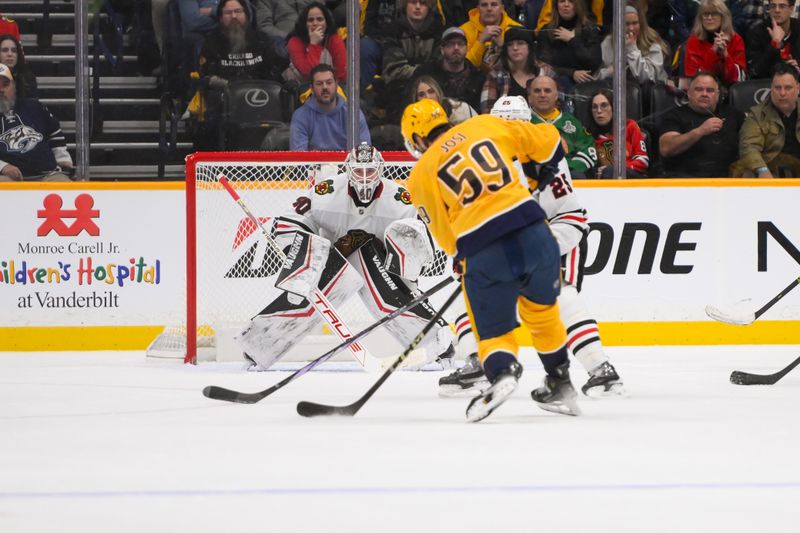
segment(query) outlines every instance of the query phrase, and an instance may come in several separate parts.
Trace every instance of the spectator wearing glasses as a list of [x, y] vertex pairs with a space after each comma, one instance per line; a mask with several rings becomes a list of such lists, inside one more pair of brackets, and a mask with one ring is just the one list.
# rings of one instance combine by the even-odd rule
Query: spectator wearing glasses
[[[598, 162], [596, 173], [596, 178], [611, 178], [613, 170], [613, 146], [614, 138], [612, 129], [613, 123], [613, 93], [607, 89], [599, 89], [591, 95], [591, 115], [586, 125], [589, 131], [595, 139]], [[628, 119], [626, 123], [626, 178], [637, 178], [644, 177], [649, 167], [649, 159], [644, 135], [634, 120]]]
[[785, 62], [796, 69], [800, 70], [798, 62], [800, 58], [800, 21], [791, 18], [796, 0], [772, 0], [769, 5], [769, 18], [755, 26], [748, 35], [747, 46], [748, 75], [752, 78], [768, 78], [775, 64]]
[[661, 127], [661, 135], [659, 139], [659, 151], [664, 160], [665, 172], [668, 177], [724, 177], [730, 175], [729, 166], [738, 159], [738, 148], [739, 130], [743, 121], [743, 114], [734, 108], [719, 105], [720, 89], [719, 82], [712, 73], [699, 72], [690, 80], [687, 94], [689, 103], [672, 109], [664, 115]]
[[10, 34], [0, 35], [0, 63], [7, 65], [10, 68], [15, 80], [17, 96], [22, 98], [31, 97], [37, 97], [37, 81], [35, 75], [26, 62], [22, 46], [17, 38]]
[[221, 95], [231, 81], [252, 79], [282, 81], [281, 73], [286, 68], [286, 61], [279, 58], [268, 35], [255, 29], [251, 22], [252, 17], [247, 0], [222, 0], [218, 7], [219, 27], [206, 38], [199, 58], [200, 72], [204, 87], [207, 87], [204, 121], [197, 123], [194, 138], [196, 149], [217, 149], [218, 130], [222, 111]]
[[684, 63], [680, 86], [685, 88], [689, 79], [701, 71], [713, 73], [726, 86], [746, 78], [746, 66], [745, 46], [742, 37], [734, 31], [730, 11], [723, 0], [701, 0], [692, 32], [686, 43]]

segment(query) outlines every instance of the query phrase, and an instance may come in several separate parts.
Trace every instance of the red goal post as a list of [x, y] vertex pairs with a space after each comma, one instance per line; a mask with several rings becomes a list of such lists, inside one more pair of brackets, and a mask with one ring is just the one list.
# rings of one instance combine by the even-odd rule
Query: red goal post
[[[343, 172], [346, 152], [197, 152], [186, 158], [186, 285], [185, 310], [175, 312], [183, 318], [170, 325], [152, 342], [147, 351], [149, 357], [182, 358], [187, 364], [202, 360], [236, 360], [242, 356], [231, 337], [240, 330], [279, 293], [273, 285], [280, 263], [253, 222], [249, 220], [218, 182], [218, 176], [224, 175], [248, 204], [256, 217], [270, 228], [274, 217], [291, 209], [292, 202], [311, 186]], [[381, 152], [385, 161], [383, 177], [403, 183], [415, 160], [406, 152]], [[339, 310], [355, 333], [375, 321], [356, 298], [352, 298]], [[428, 278], [420, 278], [420, 288], [427, 288], [449, 273], [448, 260], [440, 251]]]

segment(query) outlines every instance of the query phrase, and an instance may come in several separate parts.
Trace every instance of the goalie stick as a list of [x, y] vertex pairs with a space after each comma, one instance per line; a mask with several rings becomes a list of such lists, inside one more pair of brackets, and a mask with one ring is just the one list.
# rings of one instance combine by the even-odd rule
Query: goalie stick
[[[341, 340], [345, 341], [351, 338], [352, 334], [349, 328], [330, 303], [321, 290], [315, 288], [309, 300], [312, 305], [320, 314]], [[259, 227], [266, 241], [279, 259], [283, 262], [287, 258], [263, 224], [250, 210], [239, 195], [233, 188], [225, 176], [220, 174], [217, 178], [219, 182], [237, 203], [250, 220]], [[355, 341], [346, 345], [354, 359], [364, 368], [370, 370], [380, 368], [380, 362], [362, 346]]]
[[759, 309], [754, 312], [741, 312], [732, 308], [726, 309], [711, 305], [707, 305], [705, 309], [706, 314], [713, 319], [725, 323], [736, 325], [749, 325], [756, 320], [800, 283], [800, 276], [794, 280], [776, 296]]
[[341, 350], [362, 338], [377, 328], [407, 311], [425, 300], [453, 281], [453, 277], [448, 277], [403, 306], [388, 314], [376, 322], [351, 337], [319, 357], [315, 359], [276, 384], [264, 390], [253, 393], [240, 392], [217, 386], [208, 386], [203, 389], [203, 395], [211, 399], [248, 404], [256, 403], [270, 395], [332, 357]]
[[404, 351], [365, 394], [353, 403], [346, 406], [334, 406], [304, 401], [297, 403], [297, 413], [305, 417], [312, 417], [329, 415], [354, 416], [380, 387], [403, 362], [408, 356], [421, 342], [429, 331], [435, 326], [444, 313], [460, 294], [461, 289], [459, 285], [456, 289], [408, 346]]
[[767, 375], [755, 374], [736, 370], [731, 373], [730, 379], [731, 383], [738, 385], [770, 385], [774, 384], [800, 364], [800, 356], [786, 367], [775, 373]]

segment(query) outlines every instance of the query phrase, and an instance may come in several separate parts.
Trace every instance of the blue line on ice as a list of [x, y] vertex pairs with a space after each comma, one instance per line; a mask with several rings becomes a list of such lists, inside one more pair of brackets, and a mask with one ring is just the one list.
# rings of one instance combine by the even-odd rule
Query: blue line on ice
[[0, 500], [17, 499], [59, 499], [82, 498], [128, 498], [145, 497], [150, 498], [171, 497], [226, 496], [255, 496], [340, 495], [360, 494], [366, 495], [450, 493], [517, 492], [590, 492], [635, 491], [704, 490], [755, 490], [800, 489], [800, 482], [721, 482], [713, 483], [616, 484], [556, 485], [482, 486], [423, 487], [369, 487], [281, 488], [183, 490], [148, 490], [36, 492], [0, 492]]

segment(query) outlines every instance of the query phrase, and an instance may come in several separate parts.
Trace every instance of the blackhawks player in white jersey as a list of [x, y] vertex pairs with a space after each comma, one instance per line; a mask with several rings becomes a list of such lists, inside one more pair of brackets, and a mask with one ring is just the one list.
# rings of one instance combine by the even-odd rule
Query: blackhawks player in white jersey
[[[586, 211], [581, 205], [573, 188], [568, 168], [563, 160], [556, 176], [542, 192], [535, 191], [534, 196], [547, 214], [550, 229], [558, 244], [562, 259], [562, 273], [563, 281], [559, 301], [561, 318], [567, 329], [567, 345], [590, 376], [581, 391], [588, 396], [602, 396], [621, 395], [625, 393], [622, 381], [603, 349], [597, 325], [580, 296], [587, 245], [588, 223]], [[478, 349], [465, 312], [456, 321], [459, 353], [467, 356], [464, 366], [451, 374], [440, 379], [440, 393], [445, 396], [476, 392], [488, 385], [475, 353]], [[508, 96], [498, 99], [490, 113], [511, 120], [531, 121], [531, 110], [524, 98], [519, 96]], [[526, 181], [524, 169], [518, 168], [522, 179]]]
[[[304, 243], [325, 239], [326, 258], [310, 248], [305, 252], [311, 259], [311, 270], [322, 271], [314, 281], [319, 289], [336, 308], [356, 292], [376, 320], [414, 299], [418, 274], [434, 259], [432, 241], [423, 223], [419, 221], [407, 190], [382, 176], [384, 158], [371, 146], [362, 142], [345, 159], [346, 173], [318, 182], [294, 202], [292, 211], [276, 218], [273, 230], [276, 242], [282, 247], [299, 242], [295, 237], [300, 236]], [[265, 370], [284, 355], [287, 350], [323, 320], [306, 299], [290, 292], [283, 292], [257, 315], [237, 338], [252, 365], [250, 370]], [[387, 323], [386, 328], [403, 346], [408, 345], [436, 312], [425, 302]], [[432, 329], [424, 343], [425, 357], [418, 365], [453, 356], [452, 333], [447, 322], [441, 321], [440, 327]], [[281, 280], [295, 276], [285, 268], [275, 285], [280, 288]], [[304, 266], [296, 270], [306, 275]]]

